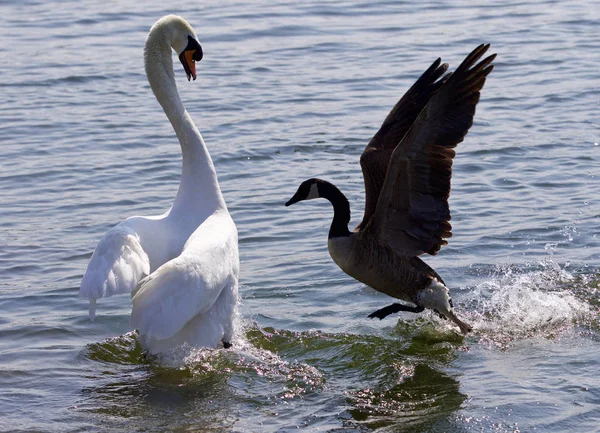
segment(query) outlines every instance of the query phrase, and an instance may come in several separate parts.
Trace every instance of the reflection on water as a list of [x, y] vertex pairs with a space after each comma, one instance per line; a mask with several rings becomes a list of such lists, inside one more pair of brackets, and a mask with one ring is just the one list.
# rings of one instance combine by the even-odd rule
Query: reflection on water
[[[242, 337], [231, 350], [202, 350], [186, 347], [175, 349], [160, 359], [147, 357], [141, 350], [134, 332], [89, 346], [83, 355], [97, 364], [94, 380], [98, 385], [84, 388], [77, 408], [81, 413], [111, 415], [111, 429], [126, 425], [138, 428], [163, 428], [192, 426], [199, 423], [206, 428], [222, 429], [244, 426], [242, 400], [266, 417], [287, 417], [286, 423], [306, 427], [322, 426], [323, 420], [318, 416], [308, 417], [300, 409], [306, 401], [325, 410], [332, 401], [347, 408], [336, 416], [344, 425], [370, 429], [383, 426], [395, 426], [406, 431], [444, 419], [458, 409], [466, 396], [460, 392], [458, 379], [443, 371], [454, 358], [463, 341], [457, 334], [436, 332], [433, 327], [422, 329], [414, 326], [396, 327], [388, 338], [347, 334], [328, 334], [316, 331], [296, 332], [259, 327], [255, 324], [247, 326]], [[280, 408], [285, 409], [286, 414], [280, 414]]]
[[394, 380], [385, 379], [373, 387], [350, 392], [347, 397], [349, 404], [353, 407], [349, 411], [355, 421], [359, 424], [374, 429], [382, 427], [393, 426], [391, 431], [406, 432], [422, 431], [428, 426], [433, 425], [441, 419], [447, 418], [460, 407], [462, 403], [467, 397], [459, 391], [459, 381], [426, 364], [416, 364], [418, 365], [401, 368], [401, 375], [406, 377], [399, 383]]
[[91, 418], [101, 415], [110, 421], [107, 426], [117, 431], [126, 427], [128, 429], [158, 431], [171, 428], [198, 425], [216, 428], [231, 427], [235, 421], [232, 411], [236, 398], [227, 380], [230, 375], [220, 352], [215, 351], [212, 369], [194, 369], [182, 366], [178, 368], [166, 367], [141, 352], [136, 333], [129, 333], [123, 336], [89, 346], [86, 355], [99, 364], [93, 379], [96, 385], [81, 390], [82, 398], [77, 404], [77, 409]]

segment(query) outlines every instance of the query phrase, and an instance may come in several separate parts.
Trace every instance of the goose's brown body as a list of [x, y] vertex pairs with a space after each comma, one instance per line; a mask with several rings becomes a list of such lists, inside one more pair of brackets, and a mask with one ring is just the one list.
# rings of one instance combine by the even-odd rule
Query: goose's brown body
[[383, 293], [416, 306], [394, 304], [377, 311], [369, 316], [381, 318], [398, 311], [422, 312], [424, 308], [432, 309], [457, 324], [463, 333], [469, 332], [471, 327], [459, 319], [454, 312], [448, 289], [438, 274], [418, 257], [424, 253], [436, 255], [451, 236], [450, 211], [448, 204], [454, 149], [463, 140], [472, 124], [481, 89], [493, 67], [494, 54], [481, 60], [490, 45], [480, 45], [468, 55], [454, 73], [444, 75], [448, 66], [437, 59], [397, 103], [362, 153], [360, 160], [365, 186], [365, 210], [363, 219], [353, 232], [349, 231], [350, 211], [348, 200], [334, 184], [318, 179], [307, 179], [285, 206], [304, 200], [322, 197], [330, 201], [334, 208], [334, 216], [329, 232], [328, 246], [331, 257], [344, 272], [361, 282]]
[[417, 257], [400, 256], [390, 247], [368, 236], [363, 236], [353, 232], [350, 236], [330, 238], [328, 242], [329, 253], [336, 264], [348, 275], [380, 292], [401, 300], [418, 305], [417, 294], [428, 286], [434, 278], [439, 278], [431, 268]]

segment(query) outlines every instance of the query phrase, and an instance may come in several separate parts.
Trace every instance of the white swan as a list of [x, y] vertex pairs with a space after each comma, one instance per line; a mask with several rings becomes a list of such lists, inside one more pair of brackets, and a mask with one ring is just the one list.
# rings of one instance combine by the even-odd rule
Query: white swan
[[122, 293], [132, 293], [131, 327], [139, 330], [142, 347], [152, 353], [162, 352], [185, 342], [195, 346], [217, 347], [221, 341], [227, 348], [231, 343], [233, 320], [237, 299], [239, 267], [237, 229], [229, 214], [219, 186], [213, 163], [201, 135], [180, 100], [174, 77], [171, 48], [178, 54], [188, 78], [196, 79], [195, 61], [202, 59], [202, 50], [194, 30], [182, 17], [170, 15], [158, 20], [150, 30], [145, 45], [145, 69], [151, 88], [176, 132], [182, 151], [182, 172], [179, 189], [171, 209], [161, 216], [132, 216], [107, 232], [98, 245], [91, 259], [81, 284], [79, 295], [90, 300], [89, 318], [94, 319], [96, 299]]

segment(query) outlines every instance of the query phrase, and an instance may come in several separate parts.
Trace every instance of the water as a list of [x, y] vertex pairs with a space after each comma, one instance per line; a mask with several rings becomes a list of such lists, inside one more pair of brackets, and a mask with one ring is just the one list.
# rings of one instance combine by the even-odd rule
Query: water
[[[600, 431], [600, 345], [598, 277], [599, 241], [599, 100], [600, 8], [592, 1], [524, 1], [482, 6], [460, 1], [384, 2], [279, 2], [198, 2], [167, 10], [164, 2], [0, 2], [1, 34], [0, 180], [0, 431], [232, 431], [563, 432]], [[166, 13], [181, 13], [196, 28], [205, 53], [196, 82], [188, 83], [182, 70], [176, 72], [183, 100], [209, 145], [229, 208], [239, 228], [242, 265], [241, 301], [236, 344], [230, 351], [181, 348], [157, 360], [145, 358], [128, 323], [130, 307], [127, 295], [99, 301], [97, 321], [87, 319], [87, 303], [76, 296], [89, 257], [102, 234], [127, 216], [160, 214], [170, 206], [179, 182], [180, 154], [176, 138], [145, 80], [142, 53], [145, 34], [155, 20]], [[365, 318], [391, 301], [344, 275], [327, 255], [326, 236], [332, 212], [327, 202], [306, 202], [289, 209], [282, 206], [306, 177], [323, 177], [337, 184], [351, 200], [354, 224], [361, 218], [364, 199], [358, 156], [393, 104], [438, 55], [454, 67], [480, 42], [489, 42], [499, 57], [482, 93], [473, 127], [455, 158], [451, 204], [454, 237], [438, 256], [426, 258], [450, 286], [460, 312], [476, 329], [464, 339], [433, 315], [404, 313], [379, 322]]]

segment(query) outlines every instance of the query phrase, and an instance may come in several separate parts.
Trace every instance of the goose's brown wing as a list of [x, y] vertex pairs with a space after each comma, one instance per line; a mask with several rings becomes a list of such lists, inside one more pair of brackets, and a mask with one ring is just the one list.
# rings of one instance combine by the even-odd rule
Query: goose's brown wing
[[398, 102], [387, 116], [379, 130], [370, 141], [363, 152], [360, 161], [364, 179], [366, 197], [365, 209], [362, 222], [358, 225], [357, 230], [364, 228], [375, 210], [392, 152], [412, 125], [433, 94], [440, 88], [446, 77], [440, 79], [448, 68], [448, 64], [441, 64], [439, 57], [423, 74]]
[[474, 50], [431, 98], [400, 143], [393, 151], [374, 214], [366, 229], [370, 233], [402, 255], [418, 255], [424, 252], [435, 255], [451, 235], [450, 214], [448, 203], [453, 158], [455, 154], [454, 147], [463, 140], [472, 124], [476, 105], [486, 78], [493, 68], [494, 54], [475, 64], [488, 49], [490, 45], [481, 45]]

